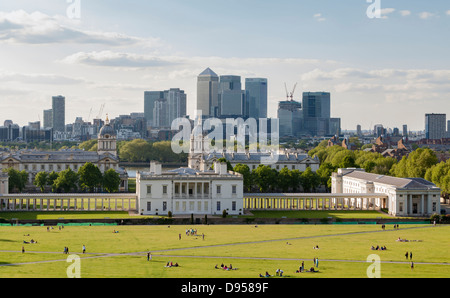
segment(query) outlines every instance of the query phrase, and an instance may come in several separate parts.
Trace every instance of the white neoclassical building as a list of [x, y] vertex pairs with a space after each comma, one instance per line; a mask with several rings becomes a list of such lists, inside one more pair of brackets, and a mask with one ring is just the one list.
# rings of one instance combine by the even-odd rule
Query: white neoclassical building
[[[422, 178], [400, 178], [389, 176], [368, 173], [361, 169], [349, 168], [347, 169], [338, 169], [338, 173], [333, 173], [332, 178], [332, 193], [340, 194], [353, 194], [357, 193], [366, 194], [380, 194], [381, 199], [375, 201], [379, 208], [387, 208], [390, 215], [397, 216], [430, 216], [433, 214], [439, 214], [440, 210], [440, 199], [441, 189], [434, 184]], [[358, 203], [362, 202], [356, 199], [352, 199]]]
[[192, 214], [222, 215], [224, 210], [230, 215], [236, 215], [243, 214], [243, 178], [241, 174], [229, 171], [228, 172], [226, 163], [216, 163], [214, 166], [214, 171], [201, 171], [190, 168], [181, 168], [164, 172], [160, 163], [152, 162], [149, 172], [138, 172], [136, 180], [136, 188], [139, 213], [143, 215], [167, 215], [170, 211], [173, 215]]

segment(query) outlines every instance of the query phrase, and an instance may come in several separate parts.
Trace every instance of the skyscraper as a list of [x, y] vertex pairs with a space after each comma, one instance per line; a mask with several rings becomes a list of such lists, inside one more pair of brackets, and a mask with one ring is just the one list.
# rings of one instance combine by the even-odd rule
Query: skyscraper
[[164, 91], [145, 91], [144, 94], [144, 116], [147, 121], [147, 125], [152, 126], [153, 124], [153, 112], [155, 105], [155, 101], [159, 100], [164, 98]]
[[246, 78], [245, 82], [246, 100], [246, 107], [245, 105], [246, 114], [248, 117], [257, 119], [262, 118], [267, 118], [267, 78]]
[[52, 126], [54, 131], [61, 132], [65, 132], [65, 97], [60, 95], [58, 96], [53, 96], [52, 99]]
[[446, 132], [446, 114], [436, 114], [432, 113], [434, 114], [425, 114], [425, 131], [426, 139], [438, 139], [445, 138]]
[[53, 119], [52, 121], [53, 116], [53, 112], [52, 109], [48, 109], [43, 111], [43, 127], [46, 128], [52, 128], [53, 124]]
[[218, 97], [218, 112], [215, 116], [223, 118], [232, 117], [232, 118], [243, 117], [244, 115], [245, 92], [241, 88], [241, 77], [232, 75], [226, 75], [224, 76], [220, 76], [219, 82]]
[[317, 136], [334, 135], [336, 131], [330, 132], [330, 112], [331, 108], [330, 103], [330, 93], [324, 92], [304, 92], [302, 101], [304, 122], [304, 127], [305, 133], [313, 136]]
[[187, 96], [184, 91], [177, 88], [171, 88], [170, 90], [149, 92], [147, 95], [149, 100], [148, 104], [153, 106], [151, 120], [148, 120], [148, 124], [155, 127], [161, 127], [170, 128], [172, 124], [172, 121], [178, 118], [182, 118], [186, 116], [187, 102]]
[[301, 103], [294, 101], [281, 101], [278, 108], [279, 130], [279, 136], [282, 137], [289, 136], [294, 137], [298, 137], [302, 131], [302, 127], [303, 119], [302, 114]]
[[213, 116], [217, 116], [218, 112], [218, 98], [219, 78], [217, 74], [209, 68], [207, 68], [198, 76], [197, 85], [197, 102], [196, 109], [201, 112], [204, 117]]

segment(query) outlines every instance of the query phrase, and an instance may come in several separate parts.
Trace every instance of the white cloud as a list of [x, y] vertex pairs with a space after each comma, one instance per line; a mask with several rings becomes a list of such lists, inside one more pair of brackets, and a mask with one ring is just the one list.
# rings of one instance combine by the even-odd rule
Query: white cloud
[[428, 12], [424, 11], [426, 12], [422, 12], [418, 14], [420, 16], [418, 17], [425, 20], [433, 17], [436, 15], [434, 13]]
[[171, 61], [152, 55], [143, 55], [131, 53], [123, 53], [110, 51], [79, 52], [71, 55], [60, 61], [69, 64], [82, 64], [94, 66], [102, 66], [124, 68], [139, 68], [156, 67], [167, 66], [177, 64], [177, 62]]
[[318, 14], [314, 14], [313, 17], [318, 21], [324, 21], [327, 19], [323, 17], [321, 13], [316, 13]]
[[0, 41], [12, 43], [29, 44], [46, 44], [63, 43], [86, 44], [99, 44], [111, 46], [124, 46], [137, 45], [156, 46], [161, 43], [159, 39], [153, 38], [143, 38], [122, 34], [115, 32], [97, 32], [78, 29], [70, 26], [70, 24], [77, 25], [77, 21], [69, 21], [59, 16], [52, 17], [40, 12], [28, 13], [22, 10], [6, 13], [0, 11]]
[[450, 16], [450, 10], [447, 10], [446, 13], [446, 15]]
[[399, 12], [401, 16], [407, 16], [411, 15], [411, 11], [407, 10], [403, 10]]
[[375, 11], [375, 15], [380, 15], [380, 18], [385, 19], [387, 19], [389, 14], [393, 13], [396, 10], [393, 8], [382, 8], [384, 9], [377, 10]]

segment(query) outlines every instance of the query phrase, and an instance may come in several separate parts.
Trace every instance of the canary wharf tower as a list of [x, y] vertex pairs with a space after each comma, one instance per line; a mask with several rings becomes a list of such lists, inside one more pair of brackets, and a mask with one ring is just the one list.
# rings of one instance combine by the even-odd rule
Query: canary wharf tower
[[213, 71], [209, 67], [198, 76], [197, 87], [197, 104], [196, 109], [201, 112], [203, 117], [213, 117], [217, 116], [218, 112], [218, 96], [219, 80], [219, 76]]

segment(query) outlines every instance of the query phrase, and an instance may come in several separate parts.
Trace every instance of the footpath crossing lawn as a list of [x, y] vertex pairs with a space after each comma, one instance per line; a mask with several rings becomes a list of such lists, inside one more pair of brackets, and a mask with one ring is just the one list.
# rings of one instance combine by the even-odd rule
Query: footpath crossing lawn
[[[414, 225], [402, 225], [398, 231], [389, 226], [383, 231], [380, 225], [301, 225], [203, 225], [181, 226], [71, 226], [47, 228], [43, 226], [0, 226], [0, 278], [14, 277], [19, 278], [67, 278], [68, 255], [63, 253], [64, 247], [69, 247], [69, 255], [76, 254], [81, 258], [80, 271], [82, 278], [228, 278], [257, 278], [266, 271], [274, 276], [277, 269], [284, 270], [284, 278], [366, 278], [368, 268], [372, 263], [367, 262], [368, 255], [375, 254], [380, 258], [380, 272], [382, 278], [446, 278], [450, 277], [450, 226]], [[318, 273], [295, 273], [303, 261], [306, 269], [312, 268], [314, 257], [319, 259]], [[214, 269], [215, 265], [233, 265], [236, 270]], [[411, 260], [405, 257], [405, 252], [412, 252], [413, 270], [410, 266]], [[168, 262], [178, 263], [180, 267], [164, 267]], [[188, 229], [196, 229], [196, 235], [185, 235]], [[387, 250], [371, 250], [377, 246], [386, 246]], [[150, 250], [152, 259], [147, 261], [147, 254]], [[82, 253], [82, 245], [86, 245], [86, 253]], [[399, 237], [409, 242], [396, 241]], [[38, 243], [28, 244], [32, 239]]]

